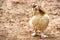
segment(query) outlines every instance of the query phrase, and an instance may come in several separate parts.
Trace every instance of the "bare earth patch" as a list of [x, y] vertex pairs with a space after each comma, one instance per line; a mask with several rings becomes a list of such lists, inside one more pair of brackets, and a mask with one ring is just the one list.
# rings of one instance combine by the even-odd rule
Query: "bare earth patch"
[[[38, 1], [34, 0], [0, 0], [0, 40], [60, 40], [60, 1], [58, 0], [36, 0]], [[29, 25], [28, 22], [31, 18], [33, 14], [32, 10], [31, 5], [34, 1], [35, 2], [39, 5], [41, 5], [41, 8], [46, 11], [46, 13], [50, 16], [49, 21], [50, 19], [49, 25], [46, 31], [48, 35], [49, 33], [50, 35], [50, 37], [43, 39], [40, 38], [40, 36], [34, 37], [31, 36], [31, 32], [32, 30]], [[52, 38], [52, 36], [53, 36], [53, 37]]]

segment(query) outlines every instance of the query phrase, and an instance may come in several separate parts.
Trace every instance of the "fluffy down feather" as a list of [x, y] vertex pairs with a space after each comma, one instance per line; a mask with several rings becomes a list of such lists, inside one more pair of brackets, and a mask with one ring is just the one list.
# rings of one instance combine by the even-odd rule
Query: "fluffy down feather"
[[35, 29], [39, 30], [43, 32], [47, 27], [49, 22], [49, 17], [46, 13], [44, 16], [38, 15], [33, 16], [29, 22], [30, 26], [35, 28]]

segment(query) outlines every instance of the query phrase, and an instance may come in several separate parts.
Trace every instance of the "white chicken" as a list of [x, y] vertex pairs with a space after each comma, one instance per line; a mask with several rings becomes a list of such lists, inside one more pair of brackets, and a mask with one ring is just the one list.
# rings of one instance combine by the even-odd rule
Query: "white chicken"
[[49, 36], [45, 35], [44, 31], [47, 27], [49, 22], [49, 16], [44, 12], [46, 11], [41, 10], [39, 6], [38, 5], [33, 3], [32, 6], [34, 14], [32, 18], [29, 20], [29, 24], [33, 29], [33, 31], [32, 36], [36, 36], [37, 34], [37, 30], [41, 31], [41, 37], [44, 38]]

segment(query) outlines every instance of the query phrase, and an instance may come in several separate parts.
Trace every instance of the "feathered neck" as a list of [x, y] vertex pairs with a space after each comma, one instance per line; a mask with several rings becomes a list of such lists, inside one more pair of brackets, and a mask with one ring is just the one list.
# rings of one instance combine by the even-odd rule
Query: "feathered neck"
[[34, 8], [33, 11], [34, 11], [34, 15], [41, 15], [41, 16], [45, 15], [45, 11], [42, 10], [38, 8]]

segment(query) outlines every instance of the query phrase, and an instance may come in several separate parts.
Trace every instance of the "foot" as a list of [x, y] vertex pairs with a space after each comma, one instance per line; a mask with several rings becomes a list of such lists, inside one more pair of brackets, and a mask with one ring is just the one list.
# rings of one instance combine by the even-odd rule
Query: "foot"
[[42, 33], [41, 36], [41, 38], [47, 38], [48, 36]]
[[37, 35], [35, 31], [34, 33], [30, 34], [34, 37]]

